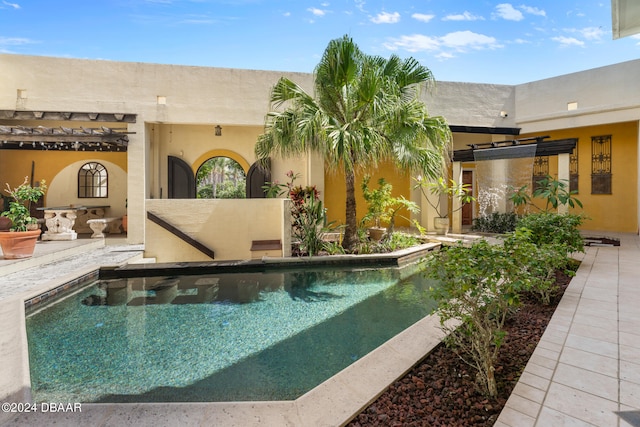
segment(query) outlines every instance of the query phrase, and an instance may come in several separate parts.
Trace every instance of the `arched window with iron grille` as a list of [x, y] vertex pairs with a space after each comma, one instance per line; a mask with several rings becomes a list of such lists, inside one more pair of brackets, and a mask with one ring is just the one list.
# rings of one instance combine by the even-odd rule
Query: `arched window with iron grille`
[[106, 168], [101, 164], [97, 162], [88, 162], [81, 167], [78, 173], [78, 198], [104, 198], [108, 197], [108, 173]]

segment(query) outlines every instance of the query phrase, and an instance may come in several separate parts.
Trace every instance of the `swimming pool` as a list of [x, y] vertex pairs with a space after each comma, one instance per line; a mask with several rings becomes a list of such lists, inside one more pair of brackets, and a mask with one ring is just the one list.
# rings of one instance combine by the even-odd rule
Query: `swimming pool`
[[36, 401], [132, 402], [285, 400], [294, 399], [316, 386], [432, 311], [435, 305], [428, 296], [429, 283], [419, 273], [408, 275], [408, 269], [308, 270], [257, 273], [211, 274], [203, 276], [160, 277], [99, 281], [70, 296], [27, 317], [32, 392]]

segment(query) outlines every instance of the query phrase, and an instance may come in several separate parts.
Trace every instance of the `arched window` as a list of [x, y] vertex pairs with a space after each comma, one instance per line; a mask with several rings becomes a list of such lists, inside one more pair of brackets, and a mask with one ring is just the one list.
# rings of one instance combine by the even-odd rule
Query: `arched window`
[[78, 172], [78, 198], [104, 198], [108, 197], [108, 174], [106, 169], [102, 164], [95, 162], [90, 162], [83, 165]]

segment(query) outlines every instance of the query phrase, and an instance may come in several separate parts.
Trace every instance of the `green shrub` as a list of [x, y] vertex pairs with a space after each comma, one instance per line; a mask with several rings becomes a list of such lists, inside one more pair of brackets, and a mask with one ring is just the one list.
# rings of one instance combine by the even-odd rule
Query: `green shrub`
[[567, 254], [571, 252], [584, 252], [584, 240], [577, 228], [583, 223], [584, 219], [583, 215], [567, 214], [558, 214], [544, 211], [530, 214], [524, 216], [518, 221], [517, 228], [525, 228], [530, 231], [530, 241], [537, 246], [541, 246], [545, 244], [564, 244], [566, 247]]
[[505, 252], [514, 262], [518, 269], [520, 288], [523, 292], [529, 292], [537, 297], [542, 304], [548, 305], [559, 290], [556, 280], [556, 271], [562, 270], [571, 275], [569, 253], [565, 244], [556, 242], [536, 244], [532, 242], [532, 232], [525, 228], [519, 228], [504, 240], [504, 246]]
[[[517, 266], [501, 245], [492, 245], [481, 239], [468, 248], [461, 246], [455, 246], [444, 248], [427, 259], [426, 275], [441, 284], [433, 289], [433, 296], [438, 305], [438, 312], [443, 330], [449, 333], [446, 342], [454, 348], [462, 359], [477, 370], [478, 382], [489, 396], [497, 396], [497, 386], [494, 374], [498, 353], [505, 336], [504, 323], [510, 310], [519, 305], [520, 284]], [[451, 320], [459, 320], [460, 326], [453, 325]]]
[[474, 219], [472, 229], [475, 231], [490, 233], [497, 233], [502, 234], [514, 231], [518, 220], [517, 214], [513, 213], [503, 213], [495, 212], [488, 215]]

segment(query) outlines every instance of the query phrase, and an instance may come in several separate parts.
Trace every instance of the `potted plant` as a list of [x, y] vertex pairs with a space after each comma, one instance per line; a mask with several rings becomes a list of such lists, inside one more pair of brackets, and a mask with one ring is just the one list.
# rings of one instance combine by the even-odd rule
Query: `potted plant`
[[[452, 213], [462, 209], [462, 205], [472, 202], [476, 200], [472, 195], [470, 185], [461, 183], [457, 183], [452, 179], [448, 181], [441, 177], [434, 181], [430, 181], [423, 177], [418, 177], [416, 186], [420, 188], [430, 206], [434, 208], [437, 216], [434, 219], [434, 227], [437, 234], [447, 234], [449, 227], [449, 201], [456, 197], [461, 202], [461, 206], [451, 212]], [[433, 203], [431, 198], [427, 196], [426, 189], [432, 195], [437, 196], [437, 202]], [[446, 204], [442, 203], [443, 197], [440, 196], [445, 196]]]
[[[415, 213], [419, 211], [419, 207], [413, 202], [402, 197], [394, 197], [391, 195], [392, 189], [392, 185], [383, 178], [378, 179], [378, 188], [373, 190], [369, 189], [368, 184], [371, 177], [367, 176], [363, 180], [361, 187], [363, 192], [363, 196], [368, 205], [368, 211], [362, 221], [364, 222], [373, 221], [374, 225], [368, 229], [371, 240], [377, 241], [381, 240], [384, 236], [390, 237], [394, 230], [396, 216], [401, 209], [405, 208], [410, 212]], [[381, 220], [388, 224], [387, 228], [381, 227]]]
[[13, 189], [7, 183], [5, 191], [10, 196], [8, 209], [2, 212], [0, 216], [8, 219], [11, 223], [8, 231], [0, 231], [0, 245], [5, 259], [12, 259], [27, 258], [33, 255], [37, 239], [42, 231], [37, 228], [37, 219], [30, 216], [30, 203], [38, 201], [46, 192], [45, 180], [40, 181], [39, 186], [31, 187], [26, 176], [24, 182], [19, 186]]
[[361, 187], [363, 195], [368, 207], [367, 213], [362, 220], [363, 223], [369, 222], [373, 222], [373, 226], [368, 228], [369, 237], [374, 241], [380, 241], [386, 230], [385, 228], [381, 227], [381, 219], [384, 212], [387, 201], [391, 196], [391, 184], [386, 183], [383, 177], [378, 180], [379, 189], [369, 189], [368, 184], [371, 177], [367, 176], [363, 180]]

